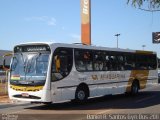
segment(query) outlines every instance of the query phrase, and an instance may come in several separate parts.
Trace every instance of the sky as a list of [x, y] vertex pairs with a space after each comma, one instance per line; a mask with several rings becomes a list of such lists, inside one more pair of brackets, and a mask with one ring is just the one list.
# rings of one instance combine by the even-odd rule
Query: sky
[[[47, 42], [70, 43], [81, 43], [81, 27], [80, 4], [80, 0], [0, 0], [0, 50], [13, 50], [14, 46], [20, 43], [33, 42]], [[143, 45], [147, 46], [143, 49], [152, 51], [156, 51], [160, 58], [160, 44], [152, 44], [152, 32], [160, 32], [160, 12], [148, 12], [140, 10], [134, 7], [129, 4], [127, 4], [127, 0], [91, 0], [91, 29], [92, 33], [91, 36], [92, 40], [92, 45], [108, 47], [116, 48], [117, 44], [117, 39], [115, 34], [120, 33], [119, 40], [118, 38], [119, 48], [130, 49], [143, 50], [142, 44]]]

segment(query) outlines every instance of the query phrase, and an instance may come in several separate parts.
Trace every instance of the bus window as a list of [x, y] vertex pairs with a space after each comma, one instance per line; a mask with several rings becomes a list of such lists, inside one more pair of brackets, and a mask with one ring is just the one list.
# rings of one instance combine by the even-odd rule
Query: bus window
[[136, 68], [142, 70], [147, 70], [148, 69], [147, 58], [146, 57], [148, 56], [142, 55], [137, 55], [137, 63]]
[[103, 53], [104, 52], [96, 51], [94, 53], [94, 59], [93, 57], [94, 64], [93, 62], [94, 66], [94, 70], [97, 71], [102, 71], [104, 67]]
[[52, 81], [58, 80], [62, 79], [68, 75], [69, 75], [70, 71], [71, 71], [73, 62], [73, 57], [72, 53], [73, 55], [72, 49], [68, 48], [57, 48], [54, 53], [52, 61]]
[[75, 50], [75, 65], [77, 70], [80, 71], [92, 71], [93, 70], [92, 63], [92, 52], [89, 50], [77, 50], [79, 49]]
[[109, 66], [109, 70], [116, 71], [117, 69], [117, 63], [116, 65], [117, 60], [115, 55], [109, 55], [108, 57], [110, 68]]
[[118, 55], [117, 58], [117, 69], [120, 70], [124, 70], [124, 56], [120, 55]]
[[127, 70], [131, 70], [135, 69], [136, 65], [135, 67], [135, 60], [136, 62], [135, 55], [130, 54], [126, 54], [124, 60], [124, 69]]
[[36, 70], [37, 74], [46, 74], [47, 73], [48, 61], [48, 55], [40, 55], [37, 60], [36, 66]]
[[149, 56], [148, 57], [148, 61], [149, 69], [151, 70], [155, 70], [157, 67], [157, 60], [156, 55], [151, 55]]

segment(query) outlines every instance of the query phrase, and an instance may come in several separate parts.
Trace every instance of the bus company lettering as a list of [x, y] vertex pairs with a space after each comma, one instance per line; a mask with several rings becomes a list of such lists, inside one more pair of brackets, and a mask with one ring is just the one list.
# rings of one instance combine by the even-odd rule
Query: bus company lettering
[[83, 14], [84, 14], [88, 15], [89, 13], [89, 6], [88, 8], [89, 4], [88, 6], [89, 2], [89, 0], [83, 0]]
[[126, 79], [125, 74], [118, 74], [114, 73], [116, 74], [112, 73], [114, 74], [104, 74], [96, 75], [92, 75], [92, 79], [95, 80], [108, 80], [121, 79], [125, 79], [125, 77]]
[[29, 52], [38, 51], [46, 51], [46, 48], [44, 47], [29, 47], [31, 48], [27, 48], [28, 53]]

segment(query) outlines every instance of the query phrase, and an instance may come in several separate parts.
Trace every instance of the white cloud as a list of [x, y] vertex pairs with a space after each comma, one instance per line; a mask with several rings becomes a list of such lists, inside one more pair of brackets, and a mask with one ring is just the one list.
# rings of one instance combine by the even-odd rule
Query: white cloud
[[52, 17], [51, 19], [47, 21], [48, 25], [55, 26], [56, 26], [56, 19]]
[[30, 17], [25, 19], [25, 20], [30, 21], [38, 21], [43, 22], [48, 25], [51, 26], [56, 26], [56, 22], [57, 22], [55, 18], [53, 17], [44, 16], [40, 16], [38, 17]]

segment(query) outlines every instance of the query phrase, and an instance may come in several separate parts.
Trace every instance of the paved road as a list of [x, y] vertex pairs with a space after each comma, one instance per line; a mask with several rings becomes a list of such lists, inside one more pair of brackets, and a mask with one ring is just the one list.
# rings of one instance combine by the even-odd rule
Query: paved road
[[[26, 103], [8, 104], [4, 104], [0, 105], [0, 115], [1, 113], [0, 119], [9, 118], [18, 118], [18, 120], [25, 120], [23, 119], [32, 120], [44, 120], [42, 119], [55, 120], [59, 119], [66, 120], [75, 120], [98, 119], [96, 118], [103, 119], [108, 119], [108, 117], [111, 119], [122, 119], [122, 117], [126, 118], [127, 117], [122, 115], [131, 115], [128, 117], [134, 117], [129, 119], [131, 119], [140, 117], [142, 119], [147, 118], [149, 119], [154, 118], [155, 120], [159, 120], [160, 108], [160, 85], [158, 85], [140, 92], [137, 96], [121, 95], [107, 96], [99, 98], [96, 98], [88, 100], [88, 102], [82, 105], [75, 104], [70, 102], [53, 104], [52, 105], [34, 104]], [[117, 116], [117, 114], [119, 114], [122, 116]], [[110, 116], [113, 115], [116, 114], [116, 116]], [[138, 116], [136, 114], [141, 115], [137, 117]], [[149, 117], [147, 116], [145, 115], [149, 115]]]

